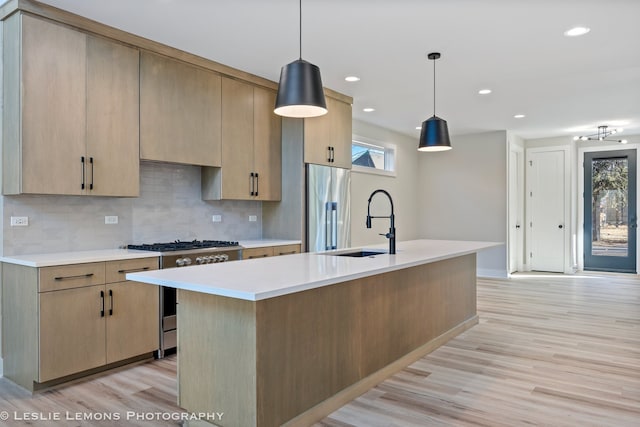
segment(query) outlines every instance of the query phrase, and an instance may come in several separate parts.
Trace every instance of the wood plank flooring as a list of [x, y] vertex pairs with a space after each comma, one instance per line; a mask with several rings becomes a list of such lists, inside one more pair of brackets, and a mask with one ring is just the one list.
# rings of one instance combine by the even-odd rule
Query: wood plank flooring
[[[574, 276], [536, 274], [519, 276], [509, 280], [478, 280], [478, 309], [480, 323], [343, 407], [313, 427], [464, 426], [640, 426], [640, 279], [634, 275], [580, 274]], [[46, 415], [53, 412], [88, 413], [180, 413], [176, 400], [175, 356], [122, 369], [31, 396], [4, 379], [0, 379], [0, 411], [19, 412], [37, 412]], [[179, 426], [181, 421], [145, 420], [113, 421], [9, 421], [0, 421], [0, 426], [118, 426], [122, 425], [151, 426]]]

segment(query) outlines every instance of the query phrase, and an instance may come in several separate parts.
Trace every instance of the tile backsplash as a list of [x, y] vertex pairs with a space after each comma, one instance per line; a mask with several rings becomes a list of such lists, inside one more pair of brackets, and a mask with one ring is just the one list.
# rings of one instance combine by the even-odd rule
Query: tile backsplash
[[[173, 240], [212, 239], [225, 240], [258, 239], [262, 236], [262, 206], [260, 202], [248, 201], [202, 201], [200, 193], [200, 167], [148, 162], [141, 162], [140, 198], [126, 198], [34, 195], [2, 196], [3, 236], [3, 255], [12, 255], [114, 248], [131, 243], [148, 243]], [[10, 227], [10, 216], [29, 216], [29, 225], [25, 227]], [[118, 216], [118, 224], [106, 225], [104, 216]], [[222, 222], [212, 222], [212, 215], [221, 215]], [[249, 215], [255, 215], [258, 221], [250, 222]]]

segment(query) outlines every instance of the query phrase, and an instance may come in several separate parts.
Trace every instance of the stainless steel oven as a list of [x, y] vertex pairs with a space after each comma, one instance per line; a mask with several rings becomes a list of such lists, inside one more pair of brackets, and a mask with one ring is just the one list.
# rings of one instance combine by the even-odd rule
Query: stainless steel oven
[[[129, 245], [128, 249], [156, 251], [161, 253], [160, 265], [162, 269], [171, 268], [181, 268], [213, 263], [233, 261], [241, 258], [241, 248], [237, 242], [227, 241], [196, 240], [189, 242], [174, 241], [176, 242], [138, 245]], [[175, 349], [177, 345], [177, 325], [176, 310], [177, 306], [176, 289], [167, 287], [160, 287], [159, 291], [160, 341], [160, 347], [158, 351], [158, 357], [163, 358], [166, 352]]]

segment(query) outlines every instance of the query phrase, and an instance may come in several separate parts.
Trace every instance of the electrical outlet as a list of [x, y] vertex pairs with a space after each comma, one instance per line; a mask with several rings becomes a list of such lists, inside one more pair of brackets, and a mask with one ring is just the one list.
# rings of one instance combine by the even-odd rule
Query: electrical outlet
[[212, 221], [215, 222], [222, 222], [222, 216], [220, 215], [213, 215], [212, 217]]
[[257, 216], [255, 215], [249, 215], [249, 221], [252, 222], [256, 222], [257, 220]]
[[27, 226], [29, 225], [28, 221], [28, 217], [24, 217], [12, 216], [10, 219], [10, 225], [13, 226]]
[[110, 225], [114, 224], [118, 224], [118, 216], [105, 216], [105, 224], [110, 224]]

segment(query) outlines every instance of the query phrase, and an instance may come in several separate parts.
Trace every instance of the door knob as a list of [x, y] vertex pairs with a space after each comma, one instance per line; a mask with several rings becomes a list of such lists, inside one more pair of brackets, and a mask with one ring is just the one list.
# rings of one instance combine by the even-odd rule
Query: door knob
[[563, 225], [561, 224], [557, 227], [560, 229], [564, 228], [563, 227]]
[[515, 226], [516, 229], [519, 229], [520, 227], [519, 223], [518, 225]]

